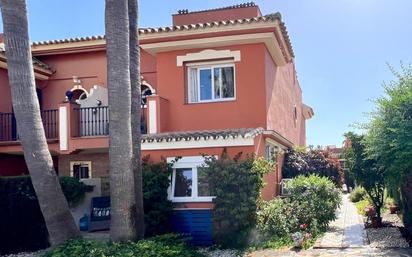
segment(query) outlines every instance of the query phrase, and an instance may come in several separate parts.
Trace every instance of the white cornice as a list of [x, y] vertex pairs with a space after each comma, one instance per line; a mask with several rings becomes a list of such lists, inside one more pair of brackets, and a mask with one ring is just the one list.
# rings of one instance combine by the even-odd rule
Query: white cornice
[[206, 38], [185, 40], [162, 42], [159, 43], [143, 44], [141, 46], [145, 51], [155, 56], [157, 53], [180, 50], [204, 48], [217, 47], [239, 45], [259, 43], [264, 43], [271, 55], [275, 62], [279, 66], [283, 66], [286, 62], [281, 50], [280, 46], [275, 37], [274, 33], [268, 32], [263, 33], [245, 34], [239, 35], [225, 36]]
[[183, 66], [183, 62], [198, 61], [211, 60], [216, 59], [233, 58], [234, 61], [237, 62], [241, 60], [241, 55], [240, 51], [222, 50], [218, 50], [209, 49], [194, 53], [189, 53], [185, 55], [181, 56], [177, 56], [177, 66], [179, 67]]

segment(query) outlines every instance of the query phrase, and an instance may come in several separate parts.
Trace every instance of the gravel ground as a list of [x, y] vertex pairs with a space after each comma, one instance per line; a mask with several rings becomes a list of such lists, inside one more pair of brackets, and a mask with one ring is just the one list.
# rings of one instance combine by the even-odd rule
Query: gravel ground
[[405, 248], [409, 247], [409, 243], [403, 238], [401, 233], [399, 229], [400, 228], [404, 227], [403, 223], [397, 214], [384, 213], [382, 216], [383, 224], [384, 222], [384, 227], [376, 229], [372, 228], [366, 228], [368, 239], [370, 243], [370, 247], [377, 248]]
[[13, 254], [7, 255], [0, 255], [2, 257], [36, 257], [40, 256], [41, 251], [39, 252], [34, 252], [28, 253], [30, 252], [24, 253]]
[[208, 248], [203, 248], [199, 250], [199, 252], [209, 257], [240, 257], [244, 255], [238, 251], [234, 250], [229, 250], [231, 249], [225, 250], [214, 249]]

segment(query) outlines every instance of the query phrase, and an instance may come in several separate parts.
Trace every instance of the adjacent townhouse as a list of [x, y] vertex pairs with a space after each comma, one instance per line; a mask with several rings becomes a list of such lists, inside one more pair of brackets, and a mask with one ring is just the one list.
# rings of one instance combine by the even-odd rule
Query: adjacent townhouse
[[[170, 198], [176, 205], [176, 209], [213, 209], [212, 196], [200, 194], [202, 177], [197, 172], [197, 167], [203, 163], [202, 154], [219, 156], [225, 147], [231, 156], [240, 152], [269, 157], [290, 147], [306, 145], [306, 121], [314, 115], [312, 108], [303, 103], [301, 90], [296, 74], [293, 49], [285, 26], [279, 13], [262, 15], [259, 7], [252, 2], [235, 6], [199, 11], [180, 10], [172, 16], [173, 24], [168, 27], [140, 29], [142, 95], [146, 96], [142, 106], [142, 155], [150, 155], [153, 161], [160, 161], [162, 157], [170, 160], [177, 156], [183, 157], [175, 164], [171, 183]], [[105, 36], [94, 36], [32, 43], [32, 49], [36, 84], [46, 134], [57, 172], [62, 176], [74, 176], [80, 179], [104, 177], [108, 176], [108, 124], [110, 112], [107, 101]], [[7, 75], [7, 63], [3, 48], [0, 54], [0, 154], [0, 175], [16, 175], [27, 173], [14, 119]], [[262, 193], [263, 199], [268, 200], [278, 195], [281, 177], [282, 155], [280, 155], [276, 169], [265, 177], [267, 184]]]

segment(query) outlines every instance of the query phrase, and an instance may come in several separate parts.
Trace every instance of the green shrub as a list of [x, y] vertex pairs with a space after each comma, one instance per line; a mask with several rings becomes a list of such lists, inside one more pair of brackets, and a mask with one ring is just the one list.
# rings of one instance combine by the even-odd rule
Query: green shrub
[[241, 160], [241, 152], [233, 159], [229, 157], [225, 150], [219, 159], [213, 157], [206, 157], [205, 166], [198, 169], [204, 173], [209, 180], [211, 195], [216, 196], [213, 201], [215, 205], [213, 214], [215, 227], [214, 230], [214, 238], [215, 242], [223, 247], [244, 247], [248, 243], [251, 230], [256, 226], [256, 215], [258, 203], [260, 199], [260, 190], [263, 186], [263, 175], [273, 169], [272, 163], [270, 163], [261, 158], [255, 159], [249, 156], [245, 159]]
[[75, 207], [76, 206], [83, 201], [86, 192], [90, 192], [93, 191], [93, 186], [87, 185], [75, 178], [71, 177], [59, 177], [59, 181], [62, 187], [63, 192], [68, 202], [71, 207]]
[[258, 213], [258, 229], [270, 237], [282, 237], [290, 234], [294, 229], [298, 227], [297, 217], [291, 215], [292, 210], [291, 205], [288, 199], [280, 198], [276, 198], [272, 200], [263, 203], [261, 209]]
[[[29, 176], [21, 176], [19, 177], [4, 177], [0, 178], [0, 229], [0, 255], [2, 254], [42, 249], [48, 247], [48, 234], [43, 217]], [[70, 205], [74, 206], [82, 200], [86, 192], [94, 189], [88, 186], [74, 178], [65, 177], [61, 177], [60, 180], [63, 192]]]
[[367, 194], [364, 188], [362, 187], [357, 187], [350, 193], [349, 200], [355, 203], [365, 199], [367, 198]]
[[366, 216], [365, 208], [369, 205], [371, 205], [369, 201], [370, 200], [364, 199], [362, 200], [355, 203], [357, 204], [355, 204], [359, 214], [363, 216]]
[[170, 234], [165, 235], [147, 239], [136, 242], [116, 243], [100, 243], [95, 241], [79, 239], [75, 240], [70, 240], [63, 244], [42, 255], [42, 257], [124, 257], [128, 256], [151, 257], [192, 257], [203, 256], [186, 245], [185, 240], [183, 240], [176, 235]]
[[171, 201], [169, 201], [167, 191], [170, 184], [170, 176], [172, 172], [172, 167], [165, 160], [159, 163], [154, 163], [150, 162], [150, 155], [143, 158], [142, 166], [143, 176], [143, 191], [145, 218], [146, 236], [148, 237], [162, 234], [170, 232], [170, 222], [169, 218], [173, 209], [173, 205]]
[[303, 213], [297, 213], [300, 215], [299, 220], [308, 220], [308, 226], [312, 222], [316, 222], [320, 228], [326, 228], [330, 221], [333, 221], [336, 217], [335, 211], [340, 206], [341, 200], [341, 195], [340, 191], [330, 179], [316, 175], [310, 175], [309, 177], [299, 176], [290, 181], [290, 190], [291, 194], [290, 198], [292, 203], [297, 203], [299, 207], [303, 210]]
[[[302, 235], [304, 239], [302, 248], [307, 248], [314, 244], [317, 237], [320, 236], [330, 222], [336, 218], [335, 213], [337, 207], [339, 207], [341, 201], [340, 192], [331, 180], [325, 177], [320, 177], [316, 175], [310, 175], [309, 177], [299, 176], [293, 179], [288, 183], [291, 193], [290, 197], [284, 198], [276, 198], [268, 202], [262, 204], [262, 208], [258, 213], [258, 229], [263, 236], [266, 242], [276, 242], [276, 240], [285, 241], [285, 238], [292, 241], [292, 234]], [[260, 245], [264, 247], [266, 243]]]

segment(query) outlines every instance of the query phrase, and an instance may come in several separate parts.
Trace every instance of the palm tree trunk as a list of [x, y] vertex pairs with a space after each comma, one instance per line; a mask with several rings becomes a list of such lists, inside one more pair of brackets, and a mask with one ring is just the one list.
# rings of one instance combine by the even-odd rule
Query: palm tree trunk
[[130, 48], [130, 67], [131, 89], [131, 121], [132, 133], [133, 155], [133, 167], [135, 186], [136, 214], [136, 228], [137, 238], [140, 239], [144, 237], [145, 229], [144, 217], [143, 192], [141, 158], [141, 91], [140, 68], [140, 53], [138, 37], [138, 0], [128, 0], [129, 24], [129, 36], [130, 40], [129, 44]]
[[130, 72], [129, 45], [129, 31], [128, 4], [127, 0], [106, 0], [105, 19], [107, 54], [107, 67], [108, 95], [110, 112], [109, 129], [109, 143], [110, 177], [111, 213], [111, 227], [110, 232], [112, 241], [119, 241], [134, 240], [136, 235], [135, 222], [136, 211], [135, 200], [134, 175], [132, 168], [132, 147], [131, 124], [131, 95]]
[[41, 118], [39, 103], [37, 97], [28, 30], [27, 12], [25, 0], [1, 0], [1, 7], [3, 22], [9, 81], [11, 88], [13, 107], [17, 124], [18, 131], [23, 148], [25, 160], [29, 170], [34, 188], [49, 234], [49, 241], [51, 245], [57, 245], [69, 239], [80, 235], [79, 231], [70, 212], [68, 204], [64, 196], [56, 174], [54, 168], [52, 158], [49, 151]]

